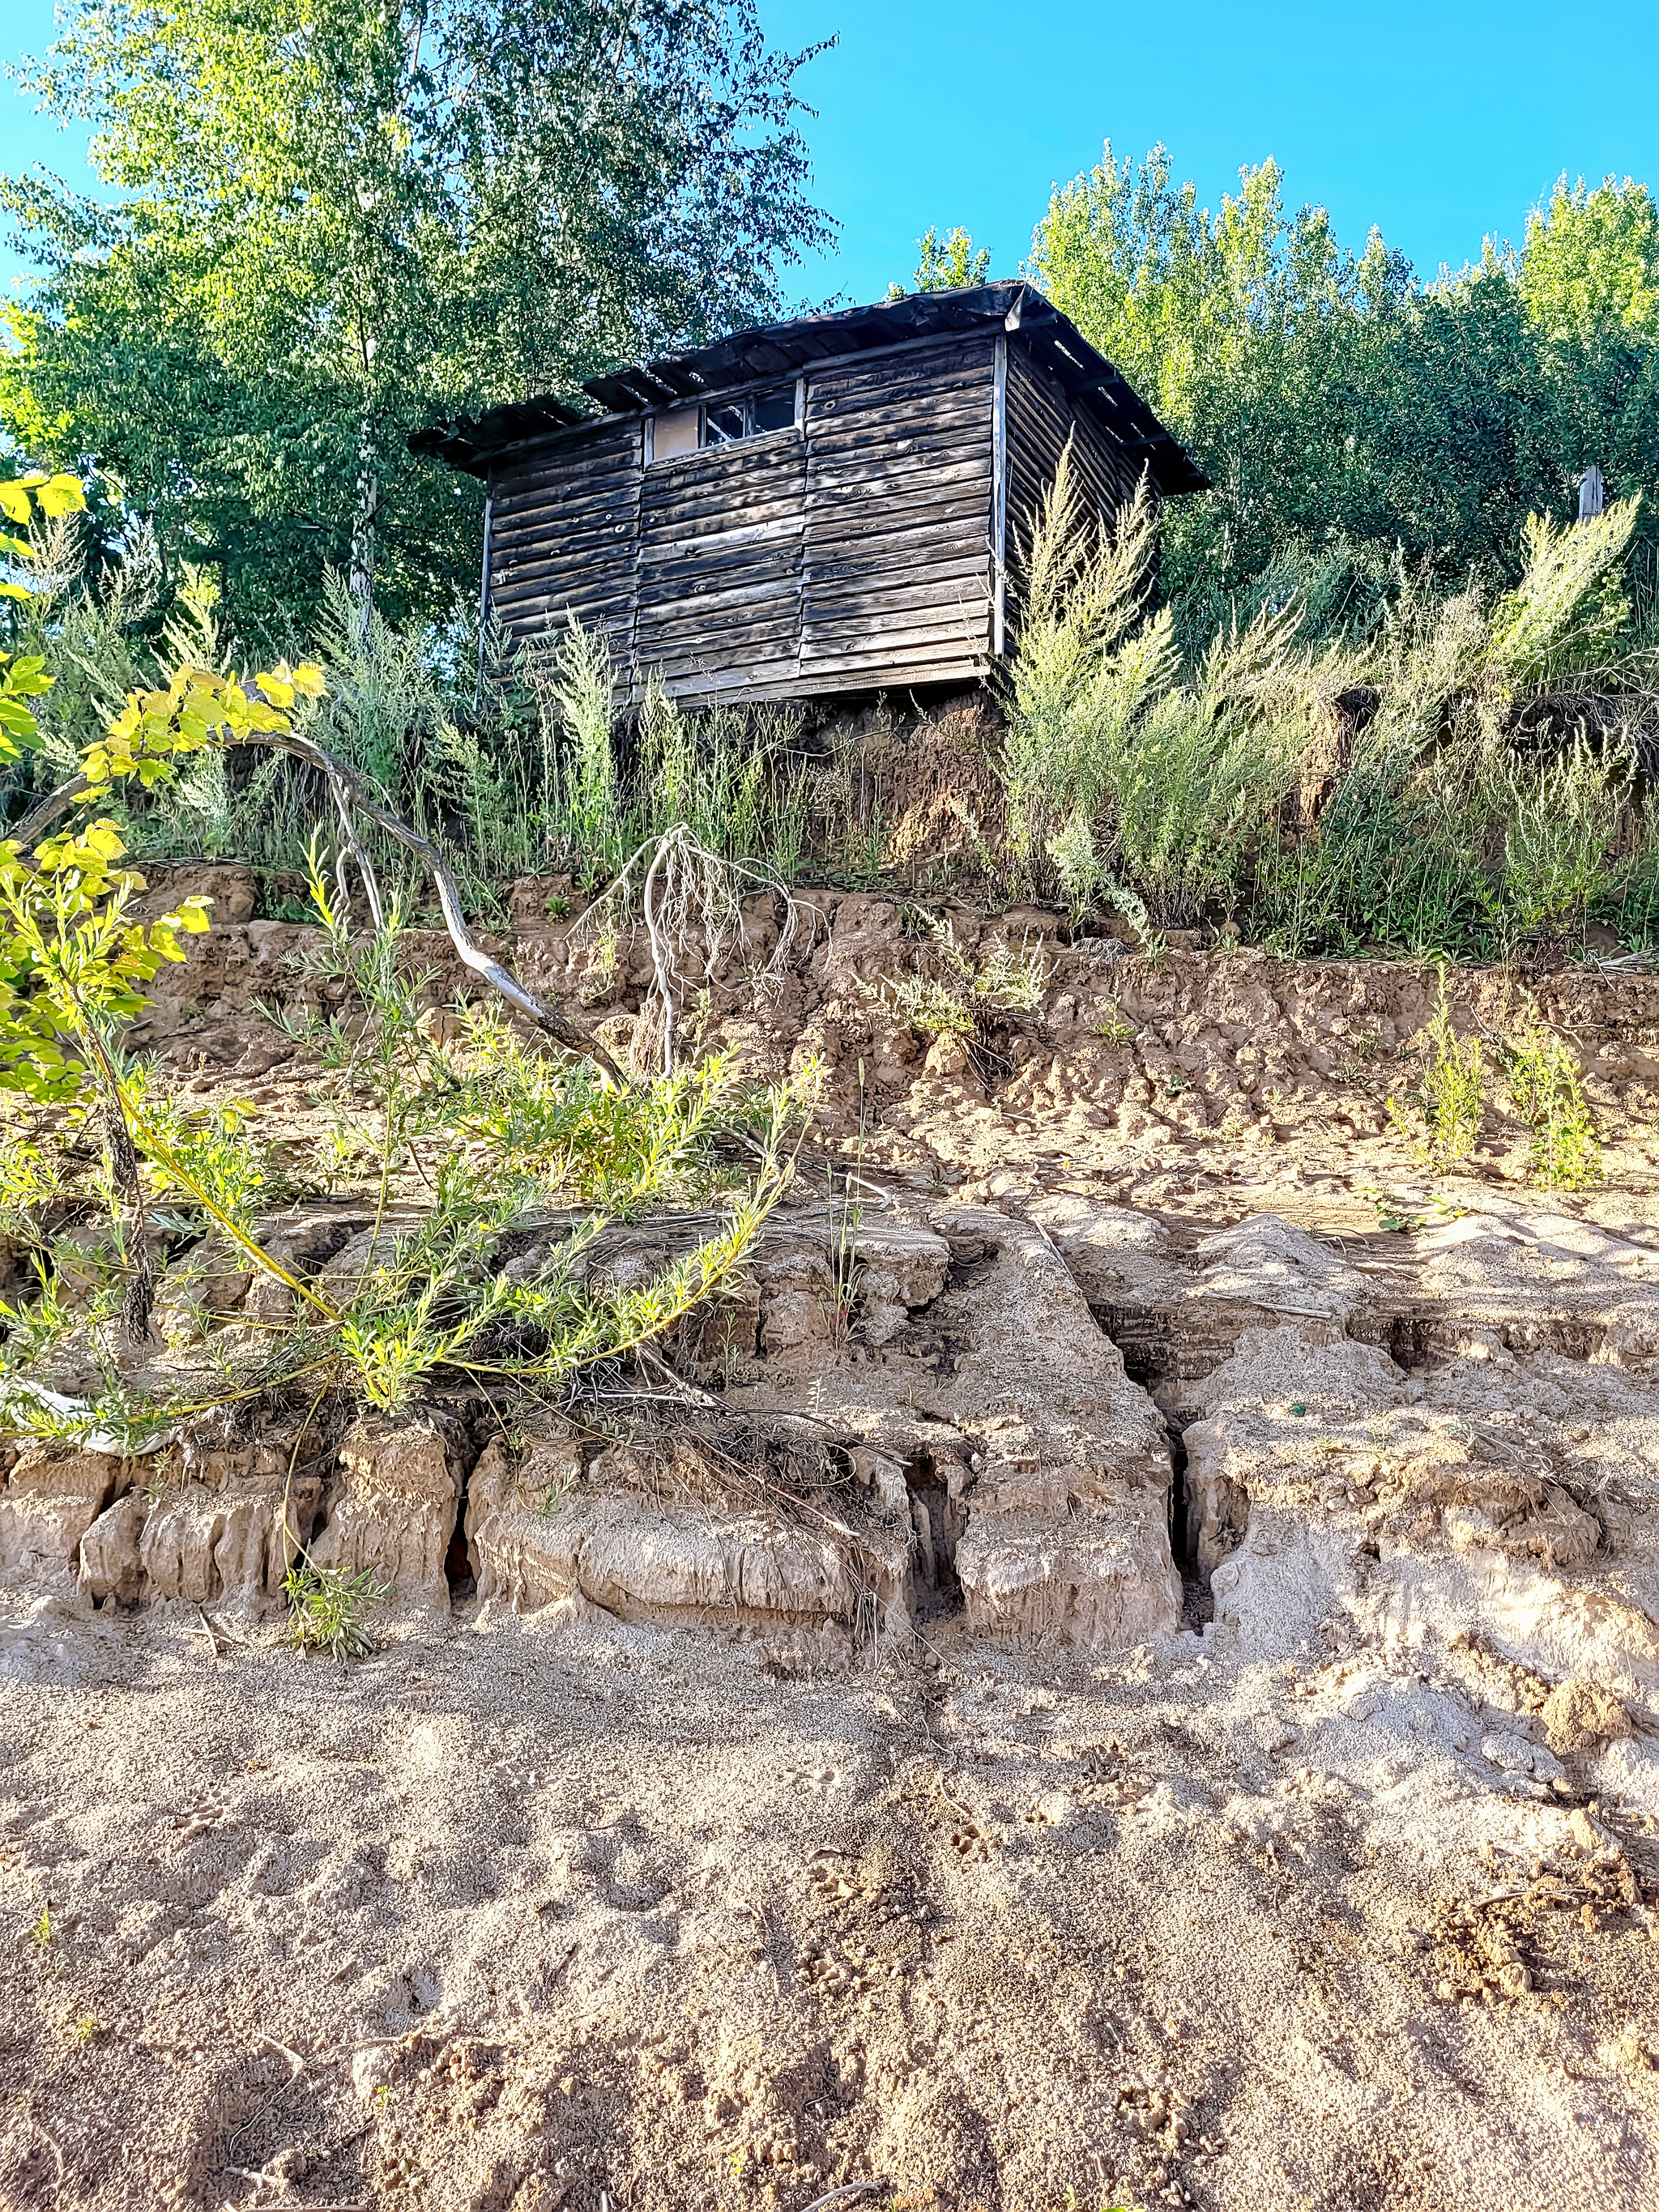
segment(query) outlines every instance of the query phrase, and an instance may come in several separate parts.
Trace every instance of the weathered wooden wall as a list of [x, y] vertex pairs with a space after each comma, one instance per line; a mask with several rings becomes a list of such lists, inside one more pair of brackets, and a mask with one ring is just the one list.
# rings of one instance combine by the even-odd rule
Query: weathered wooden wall
[[1084, 409], [1073, 407], [1057, 377], [1017, 344], [1010, 344], [1007, 370], [1009, 489], [1006, 556], [1009, 574], [1008, 617], [1012, 631], [1017, 625], [1029, 548], [1036, 517], [1068, 439], [1073, 441], [1073, 466], [1080, 492], [1103, 520], [1109, 520], [1133, 497], [1139, 474], [1132, 459]]
[[989, 667], [994, 336], [977, 334], [865, 363], [851, 363], [808, 377], [806, 404], [806, 550], [802, 602], [799, 674], [802, 690], [864, 688], [972, 677]]
[[796, 690], [807, 464], [802, 439], [790, 431], [700, 450], [652, 466], [644, 474], [635, 638], [638, 670], [660, 669], [671, 690], [682, 696], [738, 688], [748, 697]]
[[1006, 343], [1006, 540], [1016, 619], [1019, 542], [1069, 434], [1086, 493], [1107, 514], [1132, 494], [1136, 474], [1127, 458], [1018, 343], [984, 330], [807, 372], [803, 434], [781, 431], [642, 466], [641, 423], [623, 416], [565, 434], [495, 473], [491, 484], [489, 605], [515, 634], [529, 637], [557, 630], [568, 609], [605, 630], [620, 667], [659, 671], [678, 696], [760, 698], [968, 679], [989, 671], [994, 649], [995, 399], [998, 343]]
[[641, 425], [623, 417], [568, 434], [554, 447], [499, 472], [492, 480], [489, 515], [489, 605], [514, 634], [530, 637], [557, 629], [573, 606], [586, 624], [604, 628], [619, 665], [633, 660], [641, 489]]

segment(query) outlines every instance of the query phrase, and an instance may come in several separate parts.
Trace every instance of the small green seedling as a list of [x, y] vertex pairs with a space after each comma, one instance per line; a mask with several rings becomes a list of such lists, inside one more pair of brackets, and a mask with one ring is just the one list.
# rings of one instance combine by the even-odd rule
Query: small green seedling
[[283, 1587], [293, 1612], [289, 1632], [291, 1640], [303, 1651], [321, 1650], [338, 1661], [370, 1654], [374, 1649], [365, 1620], [392, 1595], [392, 1585], [379, 1583], [367, 1570], [352, 1575], [339, 1568], [317, 1566], [303, 1557], [289, 1569]]
[[1441, 1171], [1469, 1158], [1479, 1138], [1485, 1114], [1486, 1072], [1480, 1041], [1475, 1037], [1460, 1038], [1455, 1030], [1443, 967], [1437, 1004], [1420, 1039], [1420, 1082], [1403, 1105], [1390, 1096], [1386, 1105], [1390, 1121], [1422, 1166]]

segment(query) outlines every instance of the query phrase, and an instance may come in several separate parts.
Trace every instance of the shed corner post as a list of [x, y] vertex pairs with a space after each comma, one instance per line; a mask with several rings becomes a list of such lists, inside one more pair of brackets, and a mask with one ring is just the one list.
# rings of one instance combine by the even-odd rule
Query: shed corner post
[[1006, 331], [999, 331], [995, 342], [993, 406], [993, 509], [991, 521], [994, 568], [993, 624], [993, 655], [999, 661], [1006, 653], [1006, 579], [1008, 452], [1006, 404], [1008, 340]]

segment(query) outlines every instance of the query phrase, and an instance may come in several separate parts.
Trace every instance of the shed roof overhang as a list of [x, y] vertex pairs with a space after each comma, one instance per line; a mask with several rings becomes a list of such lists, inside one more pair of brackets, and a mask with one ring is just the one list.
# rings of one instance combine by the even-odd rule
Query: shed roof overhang
[[799, 372], [813, 364], [902, 345], [935, 335], [1000, 328], [1020, 333], [1035, 357], [1056, 375], [1073, 403], [1085, 407], [1148, 470], [1158, 491], [1165, 495], [1208, 489], [1210, 481], [1126, 380], [1039, 291], [1022, 280], [907, 295], [898, 299], [739, 332], [712, 344], [587, 379], [581, 387], [597, 404], [596, 412], [548, 398], [495, 407], [477, 416], [432, 425], [410, 439], [410, 450], [483, 477], [514, 451], [584, 425], [677, 404]]

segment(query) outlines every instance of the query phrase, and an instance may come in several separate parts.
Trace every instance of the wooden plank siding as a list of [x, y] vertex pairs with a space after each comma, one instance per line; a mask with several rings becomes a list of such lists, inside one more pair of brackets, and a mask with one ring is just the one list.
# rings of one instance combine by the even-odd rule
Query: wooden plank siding
[[1013, 336], [982, 328], [911, 343], [896, 351], [806, 368], [800, 426], [684, 453], [645, 467], [641, 419], [626, 415], [556, 434], [493, 466], [487, 559], [489, 605], [514, 634], [528, 638], [556, 633], [570, 611], [603, 629], [635, 696], [654, 669], [679, 696], [755, 699], [971, 679], [989, 672], [998, 644], [998, 587], [1006, 589], [1010, 647], [1017, 630], [1021, 555], [1036, 505], [1069, 435], [1086, 493], [1105, 515], [1133, 493], [1131, 459]]
[[1139, 474], [1131, 458], [1085, 410], [1073, 407], [1056, 377], [1016, 343], [1010, 344], [1007, 373], [1009, 475], [1007, 544], [1009, 644], [1015, 644], [1029, 550], [1037, 515], [1068, 439], [1072, 443], [1073, 471], [1080, 492], [1103, 523], [1109, 525], [1133, 495]]
[[643, 472], [634, 659], [639, 677], [653, 669], [681, 696], [707, 696], [794, 689], [798, 659], [805, 465], [803, 441], [792, 429], [701, 450], [654, 465]]
[[807, 532], [801, 610], [799, 678], [802, 692], [971, 678], [989, 670], [991, 651], [994, 336], [976, 334], [920, 347], [883, 361], [849, 363], [808, 376], [805, 415]]
[[623, 417], [582, 428], [493, 476], [490, 487], [489, 606], [513, 634], [527, 638], [557, 632], [573, 611], [587, 624], [603, 629], [617, 662], [627, 666], [635, 656], [634, 635], [641, 481], [641, 423]]

